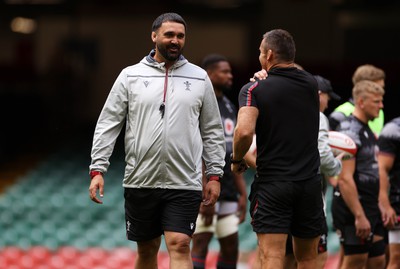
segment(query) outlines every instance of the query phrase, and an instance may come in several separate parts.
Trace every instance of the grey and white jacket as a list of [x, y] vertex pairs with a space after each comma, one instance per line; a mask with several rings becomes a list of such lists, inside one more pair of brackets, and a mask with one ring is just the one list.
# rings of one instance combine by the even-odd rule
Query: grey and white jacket
[[[187, 61], [183, 56], [172, 66], [167, 70], [163, 63], [159, 63], [153, 60], [153, 50], [148, 56], [143, 58], [139, 63], [122, 70], [114, 84], [98, 119], [94, 135], [91, 156], [92, 160], [89, 169], [106, 173], [110, 164], [109, 159], [113, 151], [116, 140], [126, 121], [125, 139], [125, 158], [126, 164], [123, 182], [123, 187], [140, 188], [162, 188], [167, 189], [202, 190], [202, 158], [205, 164], [207, 176], [213, 175], [222, 176], [225, 162], [225, 146], [224, 133], [217, 103], [212, 84], [205, 70]], [[160, 106], [163, 102], [165, 94], [165, 112], [163, 118], [160, 111]]]
[[329, 145], [329, 122], [327, 118], [324, 113], [320, 112], [320, 120], [318, 140], [318, 146], [320, 157], [320, 169], [321, 173], [327, 176], [331, 177], [340, 174], [342, 167], [341, 161], [335, 158]]

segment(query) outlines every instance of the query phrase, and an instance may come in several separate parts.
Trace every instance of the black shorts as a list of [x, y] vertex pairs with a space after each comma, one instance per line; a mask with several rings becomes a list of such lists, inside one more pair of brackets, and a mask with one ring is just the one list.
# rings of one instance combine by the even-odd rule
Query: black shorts
[[249, 196], [250, 204], [250, 214], [252, 218], [252, 222], [253, 230], [257, 233], [290, 233], [294, 236], [301, 238], [312, 238], [321, 235], [325, 219], [323, 208], [323, 203], [321, 189], [321, 185], [320, 174], [311, 179], [299, 181], [261, 181], [256, 178], [251, 187], [251, 191]]
[[[321, 253], [327, 252], [327, 245], [328, 227], [326, 221], [325, 221], [318, 245], [318, 251], [319, 255]], [[286, 255], [293, 254], [293, 245], [292, 238], [291, 234], [289, 234], [287, 239], [286, 246]]]
[[134, 241], [147, 241], [153, 239], [162, 235], [164, 231], [170, 231], [182, 233], [192, 236], [193, 232], [195, 231], [196, 221], [202, 199], [202, 191], [164, 189], [152, 189], [124, 188], [125, 208], [126, 234], [128, 239]]
[[[355, 220], [354, 216], [350, 210], [345, 203], [341, 195], [337, 195], [334, 191], [332, 202], [331, 213], [332, 211], [333, 224], [336, 229], [342, 230], [348, 226], [354, 226]], [[363, 206], [363, 209], [367, 218], [371, 225], [372, 230], [373, 227], [381, 222], [381, 214], [378, 206], [374, 207], [375, 208], [367, 207]], [[379, 235], [383, 235], [383, 233]]]
[[375, 209], [376, 213], [370, 210], [364, 210], [366, 214], [367, 218], [370, 223], [371, 227], [371, 236], [367, 239], [362, 239], [356, 236], [355, 220], [354, 216], [345, 204], [342, 198], [335, 195], [332, 202], [332, 215], [334, 223], [334, 227], [336, 228], [339, 235], [340, 242], [343, 247], [345, 255], [359, 254], [364, 253], [368, 253], [372, 247], [372, 243], [373, 235], [376, 235], [384, 237], [385, 235], [385, 230], [383, 226], [379, 209]]

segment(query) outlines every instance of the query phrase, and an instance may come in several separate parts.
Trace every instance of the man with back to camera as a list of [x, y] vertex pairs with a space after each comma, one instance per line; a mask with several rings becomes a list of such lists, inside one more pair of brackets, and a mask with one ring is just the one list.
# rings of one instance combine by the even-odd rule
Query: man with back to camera
[[204, 269], [208, 250], [208, 246], [214, 234], [219, 242], [220, 249], [216, 268], [233, 269], [237, 266], [239, 247], [239, 236], [238, 234], [239, 224], [245, 220], [247, 197], [246, 184], [242, 175], [233, 174], [230, 168], [230, 162], [229, 157], [232, 150], [232, 145], [234, 128], [236, 124], [237, 109], [233, 104], [224, 94], [224, 92], [231, 90], [233, 77], [231, 67], [226, 57], [218, 54], [210, 54], [204, 58], [201, 65], [207, 72], [213, 85], [218, 104], [225, 133], [226, 149], [224, 175], [221, 181], [221, 192], [217, 204], [213, 207], [201, 205], [192, 242], [192, 258], [195, 269]]
[[262, 68], [268, 72], [268, 77], [264, 80], [246, 84], [240, 91], [238, 120], [234, 135], [234, 142], [231, 167], [234, 172], [241, 173], [247, 169], [247, 165], [243, 159], [252, 142], [254, 133], [256, 133], [257, 155], [256, 175], [249, 196], [253, 230], [257, 233], [259, 245], [260, 259], [262, 268], [283, 268], [287, 235], [292, 232], [294, 240], [294, 252], [299, 268], [315, 268], [317, 257], [317, 248], [324, 219], [323, 204], [321, 192], [321, 183], [319, 171], [320, 159], [318, 150], [319, 112], [319, 100], [316, 80], [308, 72], [297, 69], [294, 65], [295, 51], [295, 43], [290, 33], [281, 29], [275, 29], [264, 34], [260, 47], [260, 53], [259, 58]]
[[378, 202], [380, 187], [377, 158], [377, 138], [368, 125], [369, 121], [379, 116], [379, 112], [383, 107], [383, 101], [384, 89], [375, 82], [364, 80], [355, 84], [352, 91], [355, 108], [352, 114], [344, 121], [340, 123], [338, 130], [352, 138], [357, 146], [357, 152], [354, 157], [342, 161], [342, 171], [338, 178], [338, 184], [333, 193], [332, 208], [332, 214], [334, 225], [339, 234], [341, 244], [344, 254], [340, 268], [385, 268], [385, 243], [383, 239], [385, 234]]
[[[190, 243], [202, 197], [205, 205], [213, 206], [220, 193], [220, 179], [223, 174], [225, 151], [224, 135], [217, 103], [211, 82], [205, 70], [188, 62], [182, 55], [186, 34], [186, 24], [182, 17], [175, 13], [164, 13], [153, 21], [151, 37], [156, 47], [141, 62], [123, 69], [114, 84], [98, 119], [94, 135], [91, 156], [90, 174], [91, 180], [89, 190], [90, 198], [97, 203], [103, 203], [97, 196], [97, 190], [103, 198], [104, 186], [103, 174], [107, 172], [111, 155], [117, 138], [125, 122], [125, 155], [126, 165], [123, 183], [125, 203], [126, 235], [128, 239], [137, 242], [137, 255], [134, 268], [157, 268], [157, 257], [163, 233], [170, 258], [170, 269], [186, 269], [193, 268], [190, 252]], [[202, 185], [202, 160], [205, 164], [206, 186]]]
[[[330, 80], [318, 75], [313, 75], [317, 82], [320, 104], [320, 120], [318, 138], [318, 148], [320, 155], [320, 167], [322, 179], [323, 195], [325, 195], [326, 189], [326, 181], [328, 181], [334, 186], [336, 179], [332, 179], [331, 177], [338, 175], [342, 169], [341, 160], [344, 154], [345, 153], [340, 154], [335, 158], [328, 143], [329, 124], [328, 119], [323, 112], [327, 109], [329, 100], [340, 100], [340, 97], [333, 90]], [[317, 268], [324, 268], [328, 256], [327, 249], [327, 241], [328, 229], [326, 221], [325, 221], [322, 234], [318, 246]], [[292, 235], [288, 235], [286, 247], [286, 252], [284, 266], [285, 269], [293, 268], [297, 268], [297, 264], [293, 252]], [[255, 155], [247, 153], [245, 156], [246, 163], [251, 167], [255, 169]], [[265, 79], [268, 75], [264, 69], [255, 73], [253, 77], [250, 81], [254, 81], [257, 79]], [[255, 269], [261, 268], [258, 254], [252, 268]], [[299, 69], [304, 70], [301, 66], [295, 63], [295, 66]], [[253, 145], [255, 143], [253, 139]]]

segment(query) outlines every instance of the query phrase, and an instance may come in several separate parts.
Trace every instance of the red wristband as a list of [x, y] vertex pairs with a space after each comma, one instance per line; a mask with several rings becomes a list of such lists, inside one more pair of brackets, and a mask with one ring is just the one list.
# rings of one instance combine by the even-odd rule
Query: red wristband
[[220, 177], [215, 175], [213, 175], [209, 177], [208, 181], [218, 181], [219, 182], [220, 181]]
[[99, 175], [103, 175], [103, 173], [99, 171], [90, 171], [90, 177], [92, 180], [95, 176]]

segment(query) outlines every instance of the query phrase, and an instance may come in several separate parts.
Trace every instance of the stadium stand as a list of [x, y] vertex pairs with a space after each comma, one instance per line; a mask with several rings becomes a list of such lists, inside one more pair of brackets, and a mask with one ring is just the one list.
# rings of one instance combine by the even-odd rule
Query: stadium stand
[[[132, 268], [135, 256], [135, 244], [125, 239], [123, 204], [123, 189], [121, 185], [121, 179], [123, 175], [124, 162], [120, 154], [116, 154], [111, 160], [110, 169], [106, 176], [105, 194], [102, 205], [95, 204], [88, 197], [88, 180], [89, 149], [67, 148], [49, 156], [35, 167], [24, 173], [17, 173], [18, 178], [11, 181], [13, 185], [7, 185], [0, 194], [0, 269], [56, 269], [60, 268], [75, 269], [94, 269]], [[248, 215], [246, 221], [239, 229], [241, 258], [242, 268], [246, 268], [254, 259], [253, 252], [257, 244], [256, 236], [252, 231]], [[210, 246], [211, 252], [207, 260], [208, 268], [215, 268], [218, 246], [217, 240], [213, 240]], [[168, 258], [164, 243], [159, 259], [159, 268], [168, 268]], [[246, 175], [249, 189], [254, 174], [250, 171]], [[2, 175], [1, 181], [7, 181], [7, 175]]]

